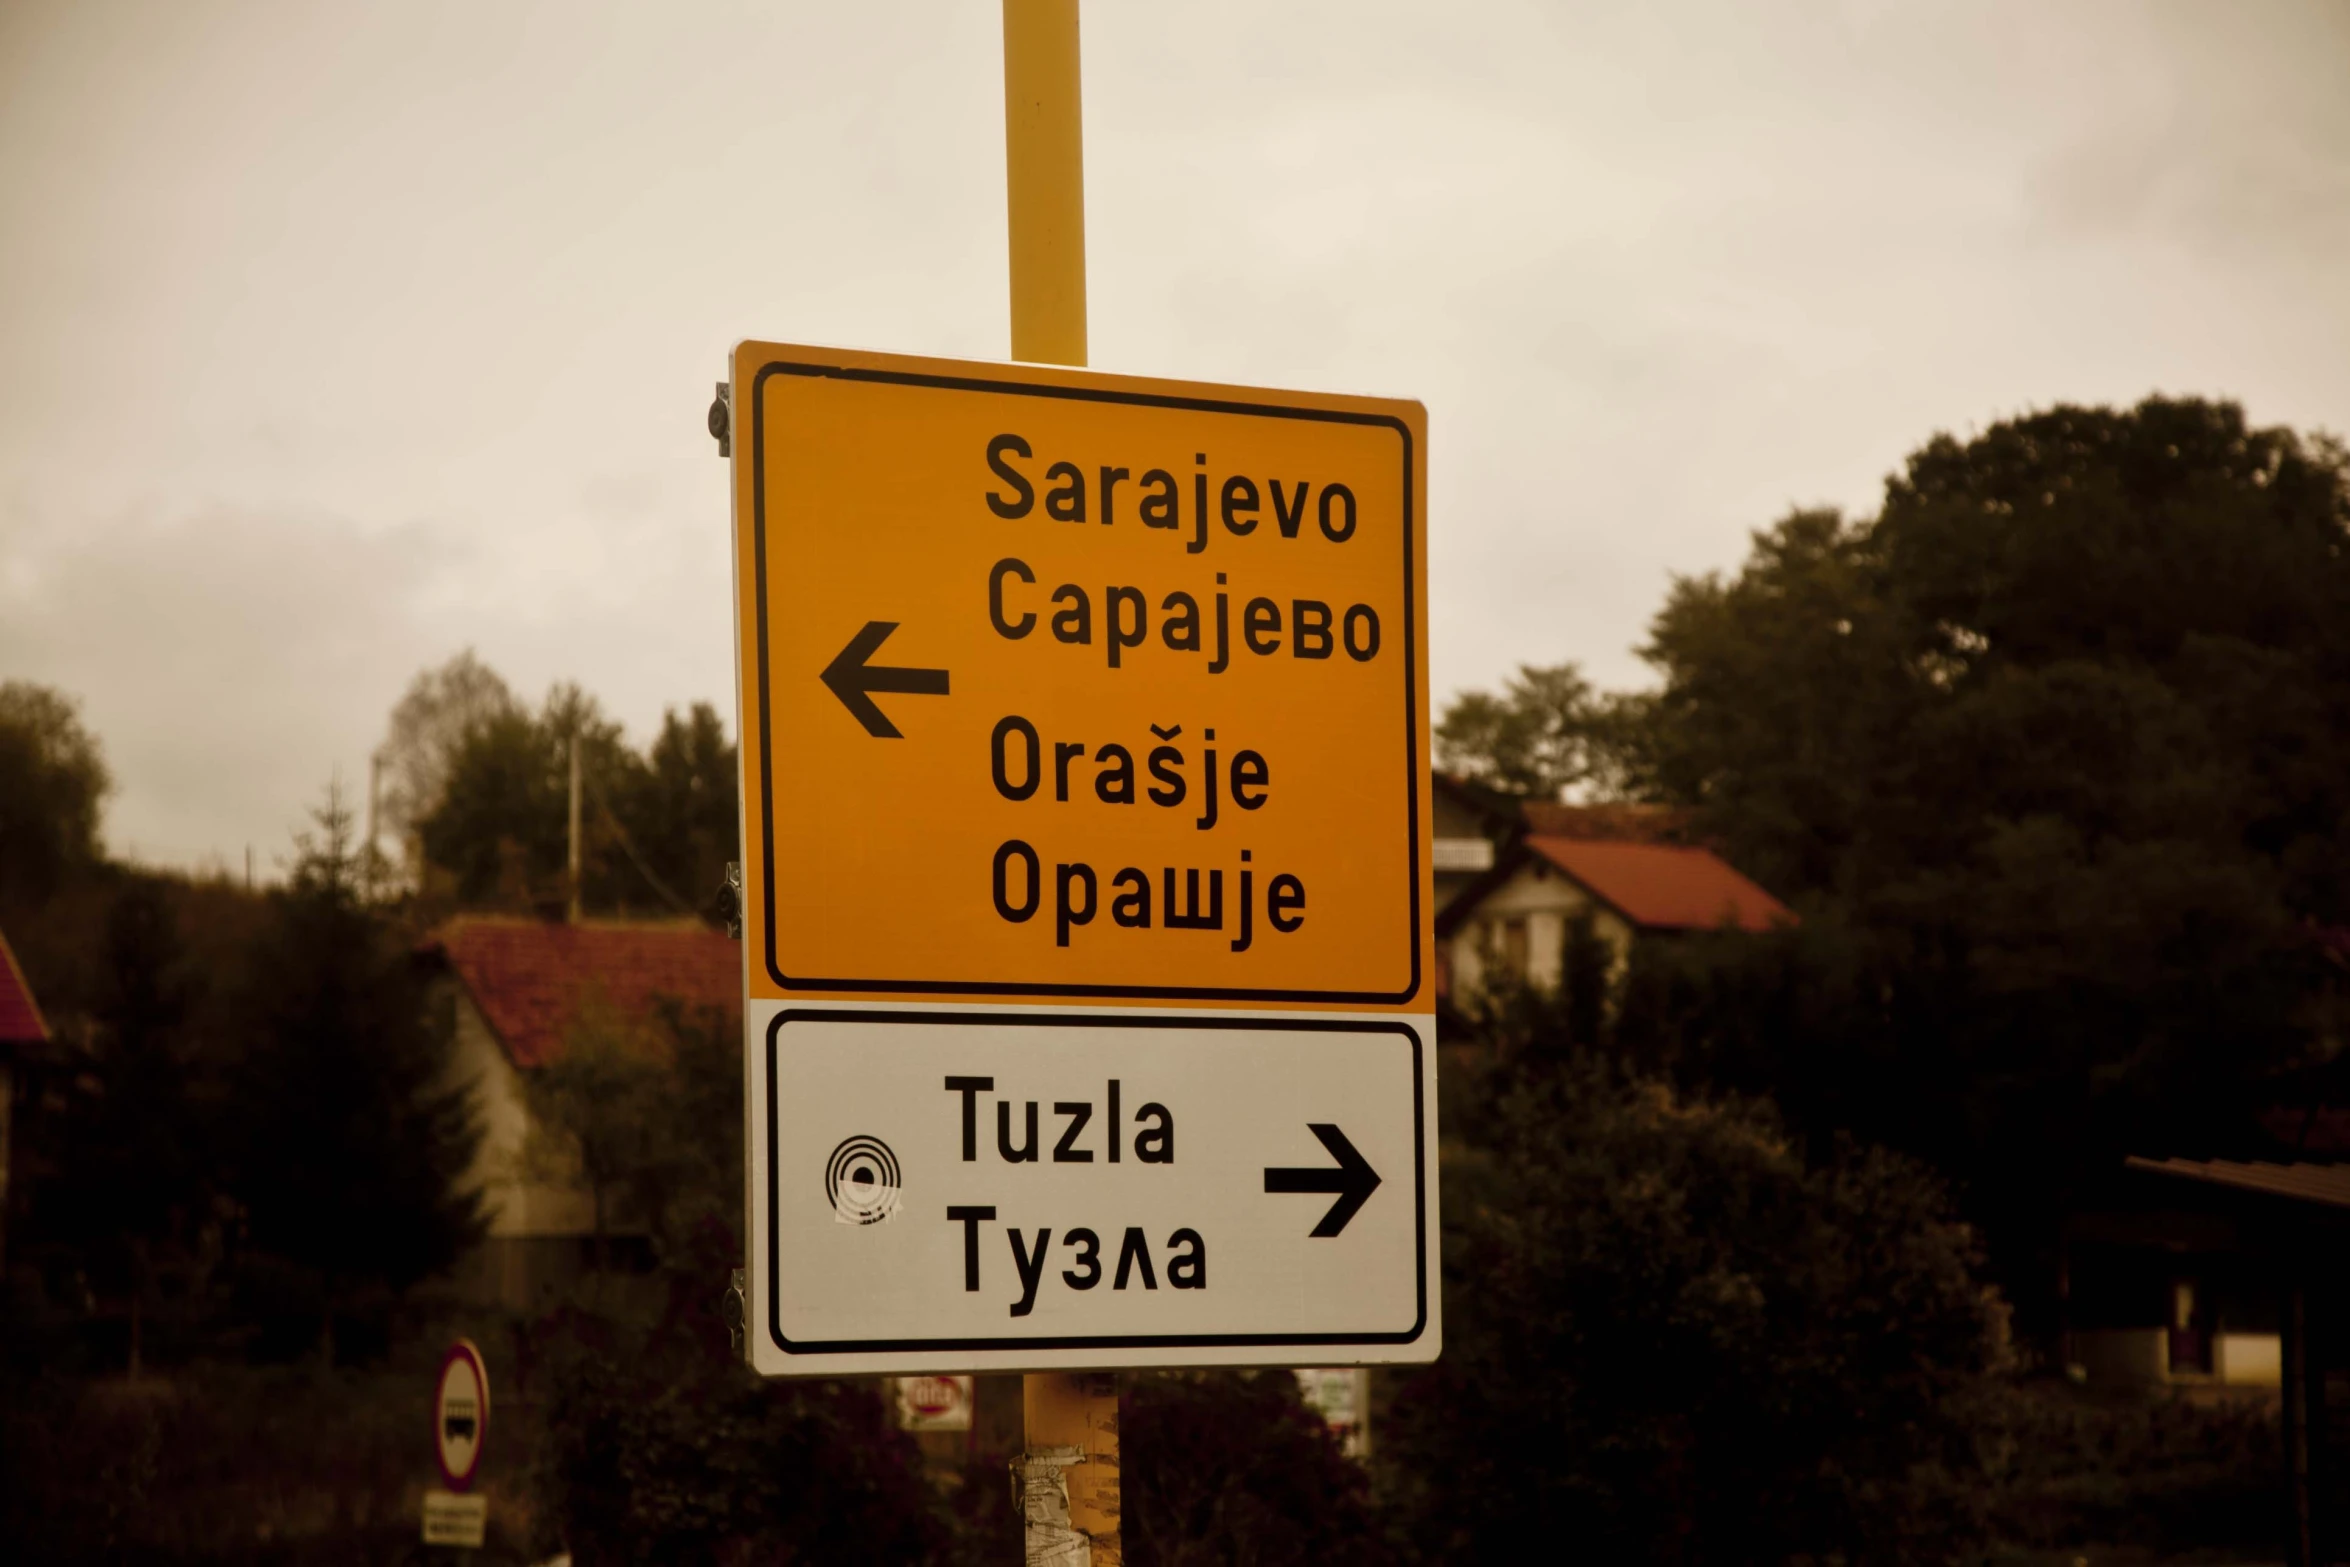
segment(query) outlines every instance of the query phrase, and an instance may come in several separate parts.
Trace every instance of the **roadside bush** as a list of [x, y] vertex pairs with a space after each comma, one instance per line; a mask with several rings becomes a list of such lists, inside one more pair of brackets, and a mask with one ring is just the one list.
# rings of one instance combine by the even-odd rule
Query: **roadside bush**
[[1303, 1404], [1294, 1374], [1285, 1371], [1136, 1374], [1125, 1379], [1121, 1400], [1121, 1485], [1125, 1552], [1133, 1567], [1202, 1567], [1233, 1562], [1265, 1567], [1331, 1562], [1374, 1564], [1386, 1561], [1364, 1469], [1345, 1457], [1323, 1418]]
[[1572, 1541], [1589, 1560], [1684, 1563], [1838, 1557], [1850, 1560], [1949, 1561], [1982, 1536], [1984, 1481], [1976, 1407], [2007, 1359], [2005, 1309], [1979, 1278], [1976, 1243], [1923, 1168], [1886, 1152], [1846, 1148], [1814, 1167], [1761, 1102], [1685, 1099], [1536, 1030], [1477, 1076], [1443, 1171], [1447, 1237], [1446, 1350], [1439, 1364], [1403, 1379], [1376, 1442], [1385, 1495], [1414, 1547], [1431, 1560], [1500, 1560], [1525, 1540]]
[[[408, 1564], [430, 1559], [419, 1538], [422, 1491], [435, 1480], [428, 1417], [431, 1362], [419, 1351], [393, 1367], [360, 1371], [299, 1366], [201, 1365], [136, 1379], [43, 1376], [11, 1380], [0, 1392], [0, 1540], [10, 1561], [196, 1564]], [[484, 1564], [524, 1560], [513, 1547], [517, 1510], [500, 1477], [507, 1442], [492, 1444], [483, 1483], [493, 1502]]]
[[953, 1559], [957, 1530], [941, 1499], [925, 1479], [912, 1438], [895, 1427], [873, 1382], [761, 1381], [731, 1351], [710, 1280], [724, 1278], [731, 1248], [721, 1236], [666, 1277], [668, 1300], [657, 1321], [638, 1326], [623, 1314], [564, 1309], [532, 1333], [528, 1384], [544, 1419], [535, 1487], [542, 1554], [568, 1550], [576, 1567], [643, 1562], [926, 1562]]
[[2277, 1403], [2258, 1394], [2203, 1399], [2160, 1393], [2104, 1393], [2046, 1379], [1999, 1389], [1987, 1406], [1990, 1532], [2003, 1547], [2053, 1551], [2105, 1546], [2176, 1552], [2231, 1550], [2266, 1556], [2282, 1555], [2287, 1511]]

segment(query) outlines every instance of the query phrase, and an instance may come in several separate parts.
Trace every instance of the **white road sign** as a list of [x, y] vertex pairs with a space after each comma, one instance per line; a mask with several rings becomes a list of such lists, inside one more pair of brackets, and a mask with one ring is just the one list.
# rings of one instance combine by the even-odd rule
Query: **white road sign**
[[768, 1310], [755, 1339], [761, 1369], [817, 1374], [1084, 1365], [1115, 1366], [1426, 1358], [1435, 1352], [1429, 1050], [1420, 1027], [1388, 1018], [782, 1008], [765, 1009], [761, 1146], [802, 1152], [763, 1171]]

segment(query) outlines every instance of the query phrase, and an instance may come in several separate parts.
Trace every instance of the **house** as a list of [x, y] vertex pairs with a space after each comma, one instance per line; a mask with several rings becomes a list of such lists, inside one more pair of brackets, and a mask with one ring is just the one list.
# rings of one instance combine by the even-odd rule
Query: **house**
[[448, 921], [420, 949], [420, 959], [434, 971], [435, 1004], [448, 1010], [459, 1078], [472, 1084], [484, 1137], [469, 1181], [487, 1194], [488, 1238], [460, 1272], [460, 1287], [475, 1298], [521, 1311], [538, 1307], [581, 1272], [596, 1241], [594, 1201], [587, 1188], [525, 1167], [532, 1122], [522, 1084], [529, 1074], [560, 1056], [568, 1036], [599, 1007], [627, 1021], [650, 1020], [664, 999], [692, 1009], [717, 1009], [739, 1028], [743, 979], [740, 943], [695, 921], [562, 923], [523, 917], [467, 915]]
[[2136, 1388], [2165, 1398], [2274, 1400], [2280, 1419], [2285, 1561], [2301, 1565], [2350, 1560], [2350, 1262], [2350, 1111], [2335, 1103], [2343, 1085], [2333, 1082], [2323, 1097], [2297, 1107], [2275, 1107], [2243, 1124], [2215, 1116], [2209, 1147], [2128, 1158], [2108, 1178], [2076, 1196], [2065, 1217], [2060, 1290], [2065, 1368], [2078, 1380], [2115, 1389]]
[[14, 1142], [12, 1134], [21, 1058], [47, 1044], [50, 1032], [30, 987], [6, 939], [0, 931], [0, 1277], [5, 1275], [5, 1244], [11, 1192]]
[[[2162, 1147], [2142, 1147], [2113, 1172], [2075, 1193], [2064, 1219], [2060, 1276], [2062, 1358], [2069, 1372], [2087, 1382], [2215, 1393], [2247, 1389], [2282, 1390], [2288, 1427], [2299, 1419], [2332, 1454], [2328, 1496], [2336, 1547], [2350, 1547], [2350, 1298], [2350, 1273], [2337, 1263], [2350, 1239], [2350, 1063], [2334, 1039], [2325, 1064], [2277, 1083], [2275, 1098], [2254, 1111], [2217, 1103]], [[2304, 932], [2336, 969], [2350, 969], [2350, 931], [2319, 926]], [[2338, 978], [2323, 1013], [2341, 1017]], [[2306, 1528], [2308, 1494], [2299, 1496]]]
[[1442, 905], [1436, 923], [1442, 1000], [1480, 990], [1495, 964], [1546, 987], [1558, 983], [1569, 930], [1584, 918], [1621, 961], [1636, 937], [1680, 934], [1730, 928], [1758, 933], [1794, 921], [1793, 911], [1704, 846], [1679, 840], [1684, 819], [1667, 808], [1632, 805], [1576, 806], [1527, 801], [1522, 808], [1523, 831], [1497, 850], [1493, 865]]
[[1440, 913], [1457, 894], [1492, 869], [1498, 854], [1522, 836], [1524, 825], [1520, 802], [1474, 780], [1437, 770], [1432, 777], [1432, 860], [1435, 907]]
[[[2200, 1134], [2200, 1145], [2129, 1157], [2113, 1176], [2078, 1193], [2065, 1216], [2062, 1258], [2063, 1354], [2071, 1373], [2092, 1384], [2210, 1390], [2279, 1388], [2287, 1383], [2295, 1355], [2296, 1310], [2336, 1372], [2350, 1371], [2350, 1282], [2330, 1261], [2350, 1238], [2350, 1115], [2338, 1080], [2302, 1085], [2312, 1100], [2298, 1105], [2277, 1104], [2247, 1119], [2221, 1114]], [[2309, 1294], [2306, 1308], [2291, 1304], [2296, 1290]]]

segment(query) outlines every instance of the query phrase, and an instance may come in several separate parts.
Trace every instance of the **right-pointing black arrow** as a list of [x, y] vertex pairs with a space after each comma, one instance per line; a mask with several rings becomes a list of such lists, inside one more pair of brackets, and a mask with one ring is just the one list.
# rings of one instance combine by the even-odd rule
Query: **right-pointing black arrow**
[[1333, 1193], [1339, 1196], [1310, 1234], [1317, 1238], [1336, 1237], [1382, 1182], [1380, 1177], [1334, 1124], [1309, 1123], [1309, 1128], [1338, 1162], [1336, 1167], [1268, 1167], [1264, 1171], [1266, 1193]]

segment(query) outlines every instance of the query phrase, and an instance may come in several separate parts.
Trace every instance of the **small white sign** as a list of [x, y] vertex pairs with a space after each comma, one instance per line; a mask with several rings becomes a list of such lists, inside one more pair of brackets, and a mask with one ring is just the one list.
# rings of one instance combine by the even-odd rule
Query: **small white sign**
[[895, 1378], [900, 1427], [912, 1431], [969, 1431], [972, 1421], [974, 1379], [970, 1376], [948, 1375]]
[[487, 1497], [478, 1495], [462, 1495], [431, 1488], [425, 1493], [422, 1538], [425, 1544], [477, 1549], [483, 1545], [486, 1527]]
[[1368, 1408], [1369, 1372], [1365, 1367], [1326, 1369], [1299, 1369], [1295, 1372], [1304, 1402], [1322, 1416], [1349, 1457], [1361, 1457]]

